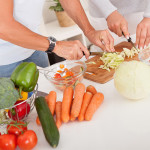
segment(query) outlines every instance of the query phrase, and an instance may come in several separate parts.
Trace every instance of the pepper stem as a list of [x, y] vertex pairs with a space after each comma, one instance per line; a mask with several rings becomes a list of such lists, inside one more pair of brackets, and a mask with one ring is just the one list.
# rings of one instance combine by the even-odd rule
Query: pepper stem
[[21, 91], [22, 93], [23, 86], [19, 86], [19, 92], [20, 98], [22, 98]]

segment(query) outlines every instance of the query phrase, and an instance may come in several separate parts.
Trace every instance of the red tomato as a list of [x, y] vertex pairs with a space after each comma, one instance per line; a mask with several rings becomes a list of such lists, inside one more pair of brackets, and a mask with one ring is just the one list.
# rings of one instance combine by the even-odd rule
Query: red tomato
[[11, 123], [7, 125], [7, 128], [8, 134], [13, 134], [17, 136], [18, 136], [25, 132], [26, 130], [27, 132], [27, 124], [24, 122], [18, 121], [16, 122], [12, 121]]
[[55, 78], [61, 78], [61, 75], [58, 73], [56, 73], [55, 76]]
[[37, 136], [35, 132], [31, 130], [28, 130], [26, 131], [21, 135], [18, 137], [17, 142], [18, 145], [21, 150], [30, 150], [36, 146], [37, 142]]
[[17, 139], [15, 135], [7, 134], [2, 134], [4, 135], [0, 135], [0, 150], [15, 150], [15, 149], [17, 145]]

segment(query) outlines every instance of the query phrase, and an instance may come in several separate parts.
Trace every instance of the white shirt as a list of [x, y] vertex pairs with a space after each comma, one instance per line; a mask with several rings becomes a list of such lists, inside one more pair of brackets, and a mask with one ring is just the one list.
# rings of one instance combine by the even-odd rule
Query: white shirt
[[[15, 20], [19, 22], [34, 32], [38, 33], [38, 28], [40, 24], [42, 15], [42, 11], [44, 3], [45, 0], [14, 0], [14, 8], [13, 13]], [[21, 47], [8, 42], [0, 39], [0, 65], [6, 65], [20, 61], [25, 59], [31, 56], [34, 52], [34, 50], [23, 48]]]
[[113, 11], [117, 10], [123, 15], [138, 12], [144, 12], [144, 17], [150, 17], [150, 0], [89, 0], [89, 6], [90, 12], [93, 17], [100, 18], [107, 18]]

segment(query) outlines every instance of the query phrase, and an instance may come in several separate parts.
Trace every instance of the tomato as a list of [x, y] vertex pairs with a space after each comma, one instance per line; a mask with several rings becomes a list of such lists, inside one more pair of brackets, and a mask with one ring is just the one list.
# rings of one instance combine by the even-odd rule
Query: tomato
[[55, 76], [55, 78], [61, 78], [61, 75], [58, 73], [56, 73]]
[[[16, 121], [17, 120], [22, 120], [28, 113], [29, 115], [30, 109], [30, 105], [25, 101], [22, 100], [18, 101], [14, 104], [17, 105], [17, 106], [16, 107], [9, 110], [8, 112], [8, 116], [12, 119]], [[20, 104], [18, 103], [22, 103]], [[16, 104], [18, 104], [20, 105], [18, 105]]]
[[37, 142], [37, 136], [35, 132], [31, 130], [28, 130], [23, 133], [24, 134], [19, 135], [18, 140], [17, 138], [17, 143], [20, 149], [23, 150], [30, 150], [36, 146]]
[[2, 134], [4, 135], [0, 135], [0, 150], [15, 150], [15, 149], [17, 145], [17, 139], [15, 135], [9, 134]]
[[17, 136], [18, 136], [25, 132], [26, 130], [27, 132], [27, 123], [19, 121], [16, 122], [12, 121], [11, 123], [7, 125], [7, 128], [8, 134], [13, 134]]

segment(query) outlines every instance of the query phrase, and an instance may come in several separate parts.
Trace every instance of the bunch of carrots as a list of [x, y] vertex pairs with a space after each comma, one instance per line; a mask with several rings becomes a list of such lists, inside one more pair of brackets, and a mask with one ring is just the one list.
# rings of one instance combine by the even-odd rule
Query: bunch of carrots
[[[49, 107], [50, 111], [51, 111], [52, 115], [56, 114], [56, 126], [59, 128], [62, 124], [62, 122], [66, 123], [70, 121], [74, 121], [77, 117], [79, 121], [84, 121], [82, 120], [90, 121], [92, 118], [94, 114], [104, 100], [104, 95], [101, 93], [97, 92], [97, 91], [94, 86], [90, 85], [86, 88], [84, 84], [82, 83], [78, 83], [75, 88], [75, 90], [74, 91], [72, 87], [69, 87], [65, 88], [63, 95], [63, 99], [61, 103], [61, 101], [57, 101], [56, 103], [56, 93], [55, 91], [51, 91], [45, 98]], [[39, 126], [40, 124], [40, 122], [38, 116], [36, 121]]]

